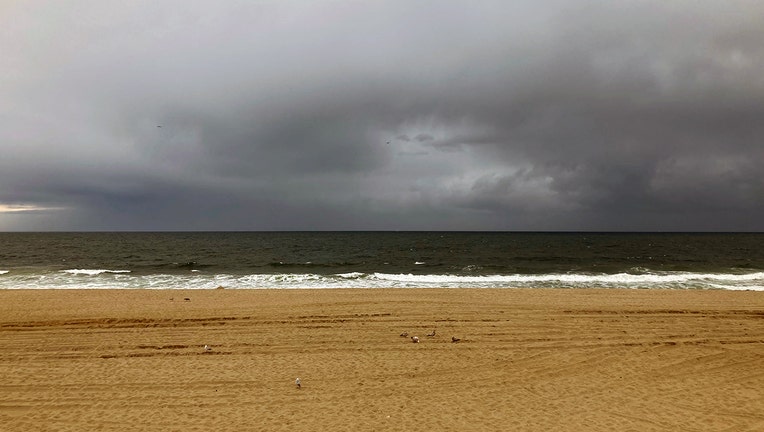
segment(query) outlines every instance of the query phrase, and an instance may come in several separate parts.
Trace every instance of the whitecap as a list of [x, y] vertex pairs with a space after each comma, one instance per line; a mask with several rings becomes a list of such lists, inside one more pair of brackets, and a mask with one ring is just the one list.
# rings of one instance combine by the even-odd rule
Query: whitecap
[[130, 273], [130, 270], [119, 270], [97, 269], [71, 269], [67, 270], [62, 270], [63, 274], [64, 273], [79, 275], [97, 275], [105, 273], [112, 273], [116, 274], [123, 273]]

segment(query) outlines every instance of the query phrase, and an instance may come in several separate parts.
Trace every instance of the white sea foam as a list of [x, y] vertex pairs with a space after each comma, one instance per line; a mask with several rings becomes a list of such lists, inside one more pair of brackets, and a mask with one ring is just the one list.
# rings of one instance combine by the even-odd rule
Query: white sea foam
[[339, 277], [341, 278], [352, 279], [357, 279], [365, 276], [365, 273], [355, 272], [351, 272], [349, 273], [344, 273], [335, 275]]
[[410, 286], [431, 286], [498, 287], [605, 287], [644, 288], [709, 288], [732, 289], [756, 289], [764, 280], [764, 272], [744, 274], [705, 274], [681, 272], [665, 272], [667, 273], [635, 274], [624, 273], [612, 274], [581, 274], [499, 275], [475, 276], [394, 274], [374, 273], [370, 278]]
[[5, 270], [0, 270], [0, 275], [9, 273], [9, 271]]
[[578, 273], [525, 275], [521, 274], [472, 276], [468, 275], [363, 273], [355, 272], [329, 275], [284, 273], [243, 275], [195, 273], [135, 275], [126, 270], [71, 270], [38, 274], [23, 273], [6, 275], [0, 278], [0, 289], [24, 288], [81, 289], [95, 288], [156, 289], [213, 289], [221, 286], [232, 289], [369, 288], [440, 288], [587, 288], [591, 287], [608, 288], [718, 289], [764, 291], [764, 272], [733, 274], [707, 274], [682, 272], [597, 274], [584, 274]]

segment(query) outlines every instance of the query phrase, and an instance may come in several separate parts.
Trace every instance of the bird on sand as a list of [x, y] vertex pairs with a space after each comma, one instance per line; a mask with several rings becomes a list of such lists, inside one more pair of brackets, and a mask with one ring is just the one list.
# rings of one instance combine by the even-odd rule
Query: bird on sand
[[296, 386], [299, 390], [301, 387], [301, 380], [298, 376], [298, 378], [296, 378], [295, 383]]
[[434, 330], [430, 333], [425, 336], [431, 337], [434, 337], [436, 333], [435, 329], [432, 329]]
[[399, 337], [408, 337], [408, 332], [405, 332], [405, 331], [399, 335], [401, 336]]
[[460, 341], [460, 339], [455, 337], [456, 336], [452, 336], [451, 341], [452, 339], [452, 343], [455, 343]]
[[413, 343], [419, 343], [419, 338], [416, 336], [412, 336], [411, 339]]
[[213, 349], [210, 346], [205, 344], [204, 346], [204, 350], [207, 352], [211, 351]]

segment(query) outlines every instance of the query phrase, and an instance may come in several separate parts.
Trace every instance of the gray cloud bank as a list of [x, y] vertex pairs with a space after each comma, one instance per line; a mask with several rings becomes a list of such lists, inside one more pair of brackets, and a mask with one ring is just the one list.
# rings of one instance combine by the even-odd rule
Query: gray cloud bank
[[214, 2], [69, 2], [16, 2], [0, 11], [0, 230], [124, 230], [413, 229], [558, 230], [764, 230], [764, 14], [764, 4], [754, 1], [696, 2], [633, 1], [459, 2], [424, 1]]

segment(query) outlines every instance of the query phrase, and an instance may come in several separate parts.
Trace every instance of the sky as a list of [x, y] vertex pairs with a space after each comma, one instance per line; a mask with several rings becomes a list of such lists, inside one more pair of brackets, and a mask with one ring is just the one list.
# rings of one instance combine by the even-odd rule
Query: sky
[[757, 0], [510, 1], [388, 0], [245, 1], [153, 0], [0, 1], [0, 231], [205, 230], [389, 230], [764, 231], [764, 2]]

